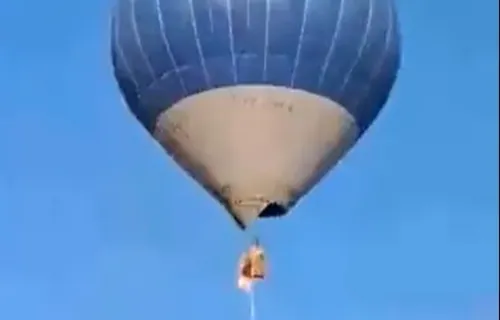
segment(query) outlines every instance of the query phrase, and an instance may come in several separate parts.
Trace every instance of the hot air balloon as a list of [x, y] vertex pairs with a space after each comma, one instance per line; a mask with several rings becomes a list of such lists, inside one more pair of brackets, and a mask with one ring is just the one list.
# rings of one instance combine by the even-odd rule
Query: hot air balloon
[[138, 121], [178, 164], [225, 207], [238, 226], [244, 229], [257, 219], [283, 216], [337, 163], [368, 129], [387, 100], [396, 78], [400, 63], [400, 37], [393, 0], [118, 0], [112, 14], [111, 49], [115, 77], [129, 108]]

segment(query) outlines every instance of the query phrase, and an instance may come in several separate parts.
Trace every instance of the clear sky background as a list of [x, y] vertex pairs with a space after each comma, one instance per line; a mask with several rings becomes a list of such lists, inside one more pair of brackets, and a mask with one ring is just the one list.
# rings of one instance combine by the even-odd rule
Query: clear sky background
[[[39, 320], [248, 319], [248, 299], [235, 289], [235, 266], [240, 253], [248, 245], [249, 237], [240, 233], [221, 207], [172, 163], [123, 106], [110, 69], [108, 1], [19, 0], [3, 2], [0, 12], [0, 320]], [[340, 166], [318, 185], [285, 219], [259, 223], [255, 229], [262, 236], [271, 263], [270, 278], [257, 289], [258, 320], [492, 320], [498, 317], [498, 9], [497, 0], [399, 0], [404, 50], [403, 65], [393, 95], [379, 119]]]

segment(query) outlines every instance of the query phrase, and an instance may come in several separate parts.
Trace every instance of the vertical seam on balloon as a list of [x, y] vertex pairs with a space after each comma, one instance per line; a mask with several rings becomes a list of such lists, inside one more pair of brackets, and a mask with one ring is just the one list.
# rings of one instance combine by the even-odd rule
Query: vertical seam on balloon
[[135, 39], [138, 46], [139, 51], [145, 63], [149, 73], [153, 80], [155, 79], [155, 74], [146, 54], [145, 54], [140, 36], [137, 25], [135, 9], [135, 5], [137, 2], [137, 0], [130, 0], [131, 10], [131, 19], [132, 27]]
[[332, 57], [336, 48], [336, 42], [338, 37], [340, 33], [341, 25], [343, 19], [344, 9], [344, 0], [341, 0], [340, 2], [334, 34], [332, 35], [332, 39], [326, 56], [322, 67], [320, 76], [318, 79], [318, 90], [322, 85], [328, 68]]
[[266, 7], [265, 20], [265, 30], [264, 45], [264, 49], [263, 70], [263, 81], [267, 81], [267, 72], [269, 41], [269, 35], [270, 15], [270, 9], [271, 11], [270, 5], [270, 1], [272, 0], [266, 0], [265, 3]]
[[[160, 0], [155, 0], [156, 5], [155, 6], [158, 21], [160, 30], [160, 36], [166, 48], [169, 57], [173, 65], [176, 74], [179, 80], [185, 95], [188, 93], [186, 87], [184, 80], [181, 75], [179, 66], [172, 52], [170, 42], [165, 32], [165, 27], [163, 15], [160, 4]], [[170, 71], [165, 72], [169, 73]]]
[[246, 0], [246, 25], [248, 30], [250, 27], [250, 12], [251, 4], [251, 0]]
[[229, 31], [228, 33], [230, 45], [230, 51], [232, 64], [233, 78], [235, 84], [239, 83], [238, 82], [237, 72], [236, 65], [236, 58], [234, 46], [233, 22], [232, 19], [232, 10], [231, 1], [233, 0], [226, 0], [227, 17], [228, 21]]
[[208, 15], [210, 27], [210, 31], [213, 35], [214, 31], [214, 27], [213, 12], [213, 8], [211, 2], [211, 0], [206, 0], [207, 5], [208, 9]]
[[350, 68], [345, 77], [342, 85], [339, 91], [339, 96], [341, 96], [344, 90], [351, 78], [351, 76], [354, 70], [358, 65], [360, 61], [366, 47], [369, 33], [370, 33], [372, 27], [373, 11], [373, 0], [369, 0], [369, 10], [368, 17], [365, 28], [365, 31], [363, 35], [362, 41], [358, 49], [356, 58]]
[[302, 18], [302, 22], [297, 46], [295, 59], [290, 84], [291, 87], [294, 87], [295, 84], [296, 72], [300, 61], [303, 42], [305, 32], [305, 28], [307, 20], [308, 11], [309, 5], [309, 0], [305, 0], [304, 5], [304, 9]]
[[197, 48], [198, 54], [200, 58], [200, 61], [207, 87], [211, 87], [211, 82], [206, 65], [202, 47], [198, 32], [197, 25], [197, 23], [194, 10], [193, 0], [188, 0], [190, 8], [191, 22], [192, 28], [193, 28], [195, 44]]
[[387, 29], [384, 48], [381, 57], [378, 62], [372, 70], [371, 74], [370, 79], [364, 87], [361, 93], [357, 102], [353, 104], [353, 112], [358, 109], [359, 105], [363, 104], [364, 100], [371, 91], [372, 86], [371, 85], [375, 78], [379, 77], [382, 70], [383, 65], [386, 63], [386, 59], [388, 55], [391, 41], [392, 41], [393, 27], [393, 9], [391, 4], [391, 0], [388, 0], [389, 6], [388, 15], [389, 13], [389, 23]]
[[118, 14], [115, 16], [114, 27], [115, 38], [114, 41], [115, 47], [120, 59], [121, 59], [126, 71], [129, 75], [130, 79], [134, 84], [134, 86], [135, 86], [137, 90], [139, 86], [137, 81], [134, 76], [132, 70], [129, 65], [124, 52], [121, 46], [121, 42], [119, 40], [120, 32]]

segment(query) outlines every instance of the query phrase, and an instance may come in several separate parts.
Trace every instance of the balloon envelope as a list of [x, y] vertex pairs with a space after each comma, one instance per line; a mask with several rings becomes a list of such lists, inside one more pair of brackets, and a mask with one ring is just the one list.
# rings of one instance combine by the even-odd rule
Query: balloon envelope
[[393, 0], [118, 0], [112, 19], [112, 56], [115, 76], [130, 109], [137, 119], [179, 164], [210, 193], [224, 205], [242, 229], [257, 218], [283, 215], [330, 170], [368, 128], [385, 103], [395, 81], [400, 62], [400, 38]]

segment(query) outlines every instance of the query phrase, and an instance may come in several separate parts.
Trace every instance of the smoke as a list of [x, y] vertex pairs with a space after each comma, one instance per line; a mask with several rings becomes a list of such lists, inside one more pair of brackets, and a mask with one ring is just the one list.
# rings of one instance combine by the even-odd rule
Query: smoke
[[248, 294], [249, 294], [250, 310], [250, 320], [256, 320], [256, 314], [254, 290], [252, 289], [251, 289]]

